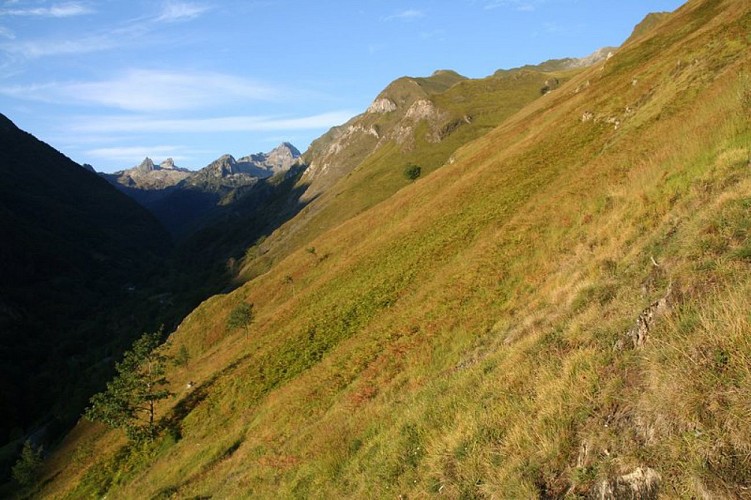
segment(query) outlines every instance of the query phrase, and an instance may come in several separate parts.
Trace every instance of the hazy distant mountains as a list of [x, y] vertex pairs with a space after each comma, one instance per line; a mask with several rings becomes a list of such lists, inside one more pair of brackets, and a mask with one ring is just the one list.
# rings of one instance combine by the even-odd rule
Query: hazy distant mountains
[[299, 161], [300, 153], [292, 144], [285, 142], [267, 153], [256, 153], [237, 159], [227, 153], [202, 169], [195, 171], [177, 167], [171, 157], [157, 165], [147, 156], [139, 166], [109, 174], [102, 172], [101, 176], [149, 210], [173, 233], [181, 233], [194, 228], [194, 222], [218, 207], [228, 205], [250, 192], [259, 181], [287, 171]]
[[190, 176], [192, 172], [187, 169], [180, 168], [175, 165], [172, 158], [168, 158], [158, 165], [155, 165], [151, 159], [146, 157], [141, 164], [130, 169], [117, 172], [110, 174], [100, 174], [106, 179], [118, 188], [125, 187], [140, 190], [158, 190], [167, 188], [175, 185], [186, 178]]

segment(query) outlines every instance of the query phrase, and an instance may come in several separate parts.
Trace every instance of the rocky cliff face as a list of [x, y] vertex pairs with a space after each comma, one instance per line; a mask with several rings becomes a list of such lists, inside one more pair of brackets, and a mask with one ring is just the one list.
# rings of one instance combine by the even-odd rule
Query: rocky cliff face
[[306, 196], [311, 198], [324, 191], [362, 162], [365, 158], [390, 142], [394, 142], [405, 151], [412, 149], [416, 140], [421, 138], [414, 136], [421, 122], [427, 123], [427, 131], [424, 138], [431, 142], [440, 142], [440, 131], [451, 118], [450, 114], [436, 106], [432, 97], [467, 79], [452, 71], [438, 71], [426, 78], [403, 77], [393, 82], [380, 93], [366, 111], [339, 127], [335, 127], [313, 143], [305, 155], [305, 161], [309, 166], [303, 181], [310, 183]]

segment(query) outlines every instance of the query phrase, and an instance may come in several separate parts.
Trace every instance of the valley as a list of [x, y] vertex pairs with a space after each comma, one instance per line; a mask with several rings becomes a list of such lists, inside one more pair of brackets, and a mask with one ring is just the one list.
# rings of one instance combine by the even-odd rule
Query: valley
[[[588, 57], [556, 59], [469, 79], [450, 69], [392, 81], [358, 114], [315, 139], [304, 153], [285, 141], [271, 151], [238, 158], [225, 154], [198, 171], [179, 168], [171, 158], [104, 175], [88, 171], [4, 119], [0, 122], [1, 224], [13, 245], [3, 245], [1, 405], [8, 466], [25, 440], [54, 417], [57, 429], [46, 438], [44, 458], [28, 485], [6, 484], [1, 494], [23, 498], [448, 498], [746, 498], [751, 484], [749, 421], [751, 404], [751, 51], [751, 4], [738, 0], [691, 0], [672, 13], [649, 14], [619, 47], [605, 47]], [[76, 418], [113, 375], [115, 364], [140, 333], [157, 331], [164, 324], [164, 384], [171, 396], [158, 399], [147, 439], [139, 440], [94, 418]], [[22, 164], [34, 164], [34, 180], [20, 175]]]

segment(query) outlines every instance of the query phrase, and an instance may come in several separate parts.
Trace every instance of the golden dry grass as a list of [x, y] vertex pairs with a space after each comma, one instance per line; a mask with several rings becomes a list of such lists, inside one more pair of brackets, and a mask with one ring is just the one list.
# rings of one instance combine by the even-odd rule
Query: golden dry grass
[[[518, 498], [585, 495], [596, 481], [648, 465], [662, 474], [661, 492], [668, 497], [743, 496], [751, 485], [750, 389], [751, 191], [749, 108], [743, 103], [748, 84], [751, 7], [740, 1], [694, 1], [620, 50], [611, 60], [582, 74], [454, 153], [455, 161], [404, 188], [385, 201], [314, 238], [232, 294], [212, 298], [191, 314], [171, 337], [172, 349], [188, 345], [192, 361], [171, 373], [179, 399], [180, 418], [173, 422], [180, 436], [168, 436], [138, 457], [117, 462], [106, 452], [75, 464], [67, 459], [89, 439], [115, 450], [112, 432], [99, 436], [79, 428], [50, 464], [42, 497], [78, 497], [102, 478], [90, 471], [107, 462], [113, 471], [107, 498], [196, 497], [240, 498], [427, 497], [441, 493], [453, 498]], [[643, 347], [615, 348], [642, 311], [671, 286], [673, 308], [655, 322]], [[250, 335], [225, 330], [227, 314], [240, 301], [253, 302], [257, 316]], [[182, 389], [189, 379], [199, 384], [193, 393]], [[594, 114], [592, 121], [581, 121], [586, 110]]]

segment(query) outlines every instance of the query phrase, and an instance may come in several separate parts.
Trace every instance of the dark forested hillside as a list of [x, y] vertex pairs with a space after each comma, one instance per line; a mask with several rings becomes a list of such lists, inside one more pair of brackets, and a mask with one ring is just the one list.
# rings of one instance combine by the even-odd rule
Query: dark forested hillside
[[296, 185], [305, 169], [302, 165], [269, 171], [265, 178], [253, 178], [252, 191], [192, 222], [191, 231], [177, 246], [155, 216], [98, 174], [84, 168], [19, 128], [0, 114], [0, 233], [3, 239], [0, 248], [0, 485], [5, 478], [24, 440], [30, 438], [37, 444], [49, 444], [79, 417], [89, 397], [102, 388], [119, 356], [142, 331], [172, 326], [205, 298], [230, 286], [246, 249], [295, 215], [305, 205], [298, 201], [304, 188]]
[[159, 301], [147, 299], [137, 307], [130, 307], [141, 291], [142, 283], [159, 268], [171, 245], [168, 234], [151, 214], [99, 177], [17, 127], [5, 116], [0, 115], [0, 302], [0, 446], [7, 445], [2, 456], [13, 455], [17, 440], [33, 431], [32, 427], [54, 431], [55, 426], [76, 416], [91, 389], [87, 384], [97, 385], [96, 370], [101, 370], [109, 348], [128, 343], [131, 328], [137, 329], [155, 319]]

